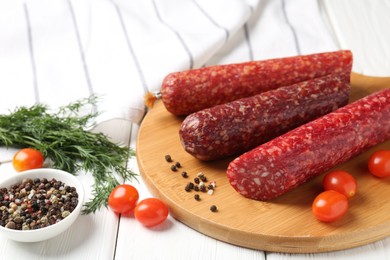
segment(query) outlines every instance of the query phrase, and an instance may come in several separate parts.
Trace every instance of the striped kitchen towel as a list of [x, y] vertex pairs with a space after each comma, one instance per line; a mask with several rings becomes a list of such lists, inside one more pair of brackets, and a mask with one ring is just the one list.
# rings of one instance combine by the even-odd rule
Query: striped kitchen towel
[[19, 106], [29, 106], [38, 102], [47, 104], [54, 108], [67, 104], [72, 101], [95, 94], [102, 96], [97, 108], [100, 113], [99, 122], [119, 117], [139, 124], [145, 112], [143, 97], [146, 92], [158, 90], [163, 79], [170, 72], [190, 69], [210, 65], [245, 61], [337, 50], [338, 48], [323, 18], [322, 11], [318, 2], [310, 0], [154, 0], [51, 0], [29, 1], [14, 0], [0, 2], [0, 113], [5, 113]]

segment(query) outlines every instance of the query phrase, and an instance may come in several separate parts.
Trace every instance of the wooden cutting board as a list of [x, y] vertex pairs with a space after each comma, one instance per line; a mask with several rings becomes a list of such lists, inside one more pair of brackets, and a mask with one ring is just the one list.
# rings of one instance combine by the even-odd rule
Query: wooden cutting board
[[[145, 117], [140, 127], [137, 142], [137, 159], [141, 175], [150, 192], [163, 200], [169, 205], [172, 216], [195, 230], [219, 240], [236, 245], [261, 250], [294, 253], [324, 252], [345, 249], [367, 244], [381, 239], [390, 235], [390, 179], [377, 179], [367, 171], [367, 161], [372, 152], [379, 149], [390, 149], [390, 140], [381, 144], [337, 167], [353, 174], [357, 180], [359, 187], [357, 195], [350, 200], [348, 212], [342, 219], [332, 223], [322, 223], [314, 218], [311, 211], [311, 205], [316, 195], [322, 191], [321, 184], [323, 175], [318, 177], [274, 200], [267, 202], [256, 201], [245, 198], [239, 194], [230, 186], [225, 173], [228, 164], [233, 158], [211, 162], [201, 162], [184, 151], [180, 143], [178, 131], [184, 117], [177, 117], [168, 112], [159, 100]], [[377, 90], [390, 87], [390, 78], [374, 78], [352, 73], [351, 102]], [[211, 195], [203, 192], [186, 192], [185, 187], [199, 172], [203, 172], [207, 179], [216, 181], [215, 193]], [[175, 172], [170, 169], [174, 162], [178, 162], [183, 166]], [[164, 159], [168, 153], [172, 158], [173, 162], [169, 163]], [[211, 204], [217, 206], [218, 211], [213, 213], [210, 209]], [[180, 174], [185, 170], [188, 174], [188, 178], [183, 178]], [[194, 200], [195, 193], [200, 195], [201, 201]]]

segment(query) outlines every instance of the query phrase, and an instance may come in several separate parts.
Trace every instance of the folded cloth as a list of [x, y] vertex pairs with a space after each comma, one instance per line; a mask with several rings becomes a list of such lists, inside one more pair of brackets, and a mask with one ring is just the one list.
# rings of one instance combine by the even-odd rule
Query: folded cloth
[[324, 21], [317, 1], [307, 0], [245, 0], [150, 0], [140, 1], [118, 0], [43, 0], [39, 1], [1, 1], [0, 6], [0, 113], [5, 113], [19, 106], [29, 106], [39, 102], [55, 108], [96, 93], [102, 99], [96, 108], [100, 112], [97, 123], [111, 119], [118, 118], [140, 123], [146, 111], [143, 98], [146, 92], [159, 90], [163, 78], [170, 72], [190, 69], [204, 66], [336, 50], [338, 49]]

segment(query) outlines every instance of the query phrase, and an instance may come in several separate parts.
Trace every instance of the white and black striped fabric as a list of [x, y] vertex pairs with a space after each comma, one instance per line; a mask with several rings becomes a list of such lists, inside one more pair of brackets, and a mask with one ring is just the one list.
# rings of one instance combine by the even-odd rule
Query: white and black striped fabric
[[38, 102], [45, 103], [54, 108], [95, 93], [102, 98], [96, 109], [102, 112], [99, 121], [120, 118], [140, 123], [145, 112], [143, 96], [148, 91], [158, 90], [163, 79], [169, 72], [191, 69], [209, 65], [256, 60], [334, 50], [338, 49], [324, 21], [319, 2], [310, 0], [154, 0], [56, 0], [22, 1], [0, 1], [0, 112], [5, 113], [21, 105], [29, 106]]

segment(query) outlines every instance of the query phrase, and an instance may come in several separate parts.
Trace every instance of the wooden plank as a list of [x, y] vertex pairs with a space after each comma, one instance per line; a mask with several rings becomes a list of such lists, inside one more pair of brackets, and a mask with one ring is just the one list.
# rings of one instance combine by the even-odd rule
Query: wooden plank
[[[369, 174], [365, 166], [369, 156], [374, 150], [383, 148], [390, 149], [390, 141], [381, 144], [337, 167], [350, 172], [357, 178], [360, 188], [358, 193], [350, 202], [350, 209], [344, 218], [334, 223], [327, 224], [319, 222], [311, 214], [311, 204], [314, 198], [321, 190], [322, 175], [271, 202], [263, 202], [246, 199], [233, 190], [228, 182], [225, 173], [228, 164], [232, 158], [211, 162], [203, 162], [196, 159], [184, 151], [180, 143], [178, 132], [183, 117], [177, 117], [167, 112], [162, 103], [158, 102], [145, 118], [139, 130], [137, 145], [137, 158], [140, 171], [144, 181], [153, 195], [159, 197], [168, 203], [171, 209], [171, 213], [175, 218], [194, 229], [204, 234], [229, 243], [245, 247], [269, 251], [302, 253], [309, 252], [324, 252], [356, 247], [387, 237], [390, 233], [390, 220], [387, 213], [390, 209], [390, 203], [385, 198], [390, 195], [389, 180], [378, 180]], [[360, 75], [352, 74], [352, 83], [351, 100], [355, 100], [379, 89], [389, 87], [389, 78], [376, 79]], [[204, 172], [208, 179], [217, 181], [217, 187], [214, 196], [200, 193], [202, 200], [198, 201], [193, 199], [195, 192], [186, 192], [183, 187], [199, 172]], [[163, 157], [169, 153], [175, 161], [179, 161], [184, 166], [177, 172], [171, 172], [170, 165]], [[187, 171], [191, 178], [185, 179], [180, 176], [180, 171]], [[213, 204], [217, 206], [219, 211], [214, 213], [208, 209]]]

